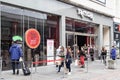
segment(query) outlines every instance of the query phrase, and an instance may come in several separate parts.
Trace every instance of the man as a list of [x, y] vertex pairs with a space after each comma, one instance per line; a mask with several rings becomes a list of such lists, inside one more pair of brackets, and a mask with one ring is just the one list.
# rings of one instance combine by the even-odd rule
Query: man
[[18, 41], [14, 41], [12, 45], [9, 50], [11, 60], [12, 64], [13, 74], [15, 74], [15, 68], [17, 68], [17, 74], [19, 74], [19, 62], [20, 56], [21, 58], [23, 53], [21, 48], [19, 44], [18, 45]]
[[114, 46], [113, 45], [111, 50], [110, 54], [111, 52], [110, 58], [111, 56], [112, 60], [116, 60], [116, 55], [117, 57], [116, 52], [116, 50]]

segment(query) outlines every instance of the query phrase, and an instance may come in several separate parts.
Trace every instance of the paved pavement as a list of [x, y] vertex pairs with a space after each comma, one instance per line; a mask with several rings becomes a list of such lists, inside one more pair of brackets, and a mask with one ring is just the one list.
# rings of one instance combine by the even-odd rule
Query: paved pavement
[[0, 80], [120, 80], [120, 60], [117, 60], [116, 63], [115, 69], [108, 69], [108, 66], [106, 66], [100, 61], [102, 60], [96, 60], [92, 62], [90, 61], [88, 62], [88, 66], [87, 68], [87, 63], [86, 61], [86, 66], [85, 68], [81, 68], [79, 67], [74, 65], [74, 63], [72, 63], [72, 71], [71, 75], [64, 74], [64, 69], [62, 68], [60, 73], [57, 73], [55, 65], [46, 66], [42, 67], [33, 68], [29, 69], [32, 71], [32, 74], [28, 76], [24, 76], [22, 72], [22, 70], [20, 70], [20, 74], [18, 75], [12, 75], [12, 71], [10, 70], [6, 71], [2, 71], [2, 73], [0, 75]]

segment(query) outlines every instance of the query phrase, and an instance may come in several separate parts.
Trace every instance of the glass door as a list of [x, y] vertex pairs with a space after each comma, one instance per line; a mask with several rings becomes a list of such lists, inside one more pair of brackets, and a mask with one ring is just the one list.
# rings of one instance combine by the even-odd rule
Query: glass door
[[66, 33], [66, 47], [69, 47], [67, 46], [71, 47], [73, 56], [73, 60], [74, 59], [77, 57], [76, 50], [79, 48], [77, 44], [77, 36], [73, 34], [69, 33]]
[[66, 34], [66, 44], [67, 48], [68, 46], [72, 47], [74, 44], [74, 35], [72, 34]]

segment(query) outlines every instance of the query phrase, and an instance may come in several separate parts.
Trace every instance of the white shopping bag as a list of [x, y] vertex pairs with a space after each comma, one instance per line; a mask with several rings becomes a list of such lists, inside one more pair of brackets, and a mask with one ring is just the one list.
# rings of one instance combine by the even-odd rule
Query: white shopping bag
[[76, 59], [75, 62], [75, 66], [78, 66], [78, 59]]
[[21, 56], [19, 60], [21, 63], [23, 60]]

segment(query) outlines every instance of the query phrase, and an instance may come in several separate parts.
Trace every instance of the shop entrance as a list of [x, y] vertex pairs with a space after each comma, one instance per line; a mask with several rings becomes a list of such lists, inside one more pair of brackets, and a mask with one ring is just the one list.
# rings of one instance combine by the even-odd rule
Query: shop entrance
[[[87, 42], [87, 36], [76, 35], [72, 34], [66, 34], [66, 46], [70, 46], [71, 48], [75, 46], [76, 46], [80, 47], [85, 45], [83, 44], [87, 44], [88, 40]], [[79, 49], [80, 49], [80, 48], [79, 47]]]
[[98, 36], [97, 38], [98, 34], [97, 36], [99, 28], [97, 27], [100, 25], [90, 22], [88, 22], [75, 19], [70, 18], [66, 18], [66, 46], [70, 46], [72, 49], [74, 54], [74, 58], [76, 57], [75, 53], [77, 48], [78, 49], [81, 49], [81, 47], [86, 45], [86, 46], [90, 45], [95, 46], [99, 44], [97, 44], [98, 42]]
[[94, 36], [85, 35], [79, 34], [79, 35], [75, 33], [66, 33], [66, 46], [70, 46], [72, 50], [74, 59], [76, 59], [77, 56], [76, 51], [77, 50], [79, 49], [80, 51], [81, 47], [82, 47], [86, 45], [86, 46], [91, 45], [95, 44], [94, 43]]
[[81, 47], [85, 45], [86, 43], [87, 45], [87, 36], [83, 36], [77, 35], [77, 44], [79, 47], [80, 50], [81, 48]]

